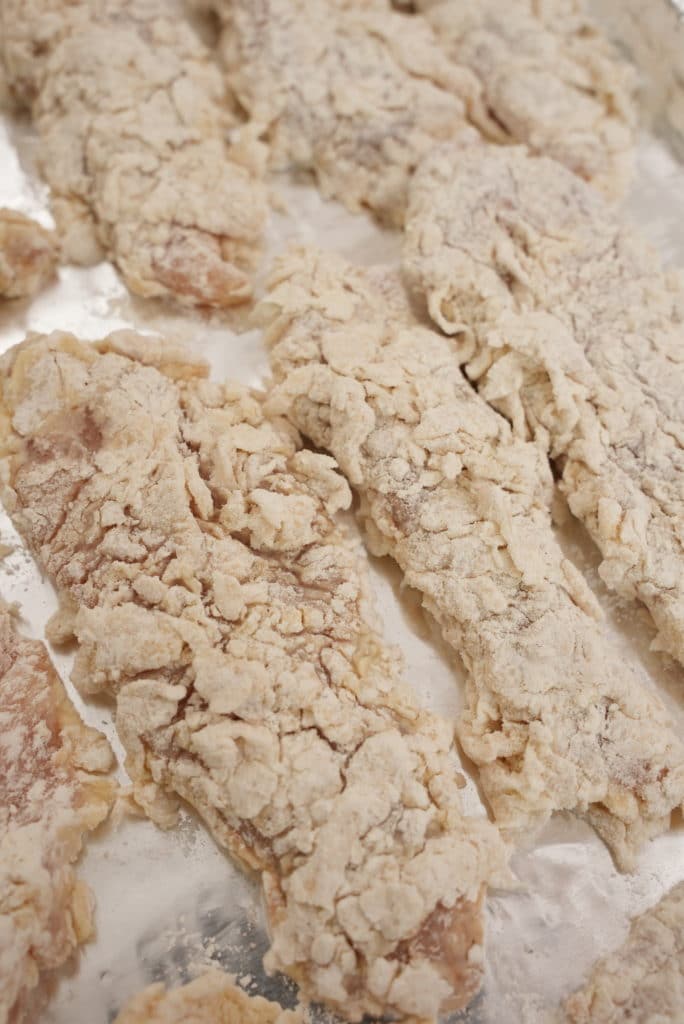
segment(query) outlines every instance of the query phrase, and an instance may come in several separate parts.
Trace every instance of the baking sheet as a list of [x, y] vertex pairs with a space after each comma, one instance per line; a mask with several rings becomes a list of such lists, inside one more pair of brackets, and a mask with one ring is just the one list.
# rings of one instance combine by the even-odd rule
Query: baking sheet
[[[97, 939], [85, 948], [76, 966], [56, 978], [56, 991], [39, 1024], [107, 1024], [129, 997], [149, 982], [183, 983], [212, 963], [234, 973], [244, 987], [293, 1006], [297, 995], [286, 979], [266, 977], [260, 963], [268, 943], [256, 889], [232, 864], [189, 813], [177, 830], [164, 834], [148, 821], [125, 818], [104, 827], [89, 844], [79, 870], [97, 894]], [[472, 1024], [545, 1024], [563, 997], [580, 984], [593, 959], [622, 942], [631, 916], [645, 909], [684, 876], [684, 829], [680, 826], [647, 846], [635, 875], [619, 875], [603, 845], [587, 825], [568, 816], [558, 816], [514, 856], [513, 866], [521, 885], [517, 891], [492, 894], [488, 901], [487, 974], [483, 992], [468, 1010], [447, 1019]], [[0, 307], [0, 352], [22, 339], [27, 331], [66, 329], [90, 339], [126, 325], [188, 342], [209, 359], [215, 377], [232, 376], [257, 387], [268, 377], [267, 359], [258, 331], [247, 329], [243, 314], [185, 314], [156, 303], [132, 299], [109, 264], [89, 269], [61, 268], [58, 281], [31, 303], [17, 302]], [[400, 591], [400, 575], [387, 560], [373, 560], [371, 571], [387, 639], [403, 650], [407, 676], [428, 706], [453, 717], [461, 705], [463, 676], [422, 616], [416, 596]], [[330, 247], [361, 263], [397, 260], [401, 237], [322, 199], [310, 184], [281, 179], [273, 183], [288, 209], [273, 214], [265, 264], [293, 240]], [[684, 170], [663, 141], [646, 131], [639, 143], [635, 184], [626, 207], [669, 263], [684, 263]], [[596, 574], [597, 554], [578, 526], [568, 523], [558, 533], [570, 556], [586, 573], [605, 611], [611, 635], [642, 667], [645, 685], [656, 686], [684, 728], [684, 670], [648, 651], [652, 631], [646, 612], [607, 594]], [[35, 173], [35, 139], [27, 123], [0, 120], [0, 204], [20, 209], [50, 226], [47, 192]], [[22, 548], [4, 512], [0, 514], [0, 541], [15, 548], [0, 566], [0, 594], [21, 604], [27, 631], [39, 637], [56, 604], [53, 592]], [[67, 681], [71, 695], [86, 721], [106, 732], [120, 757], [108, 704], [82, 701]], [[471, 778], [463, 796], [470, 810], [484, 812]], [[68, 681], [70, 657], [52, 652], [60, 673]], [[313, 1014], [315, 1022], [331, 1020], [322, 1010]]]

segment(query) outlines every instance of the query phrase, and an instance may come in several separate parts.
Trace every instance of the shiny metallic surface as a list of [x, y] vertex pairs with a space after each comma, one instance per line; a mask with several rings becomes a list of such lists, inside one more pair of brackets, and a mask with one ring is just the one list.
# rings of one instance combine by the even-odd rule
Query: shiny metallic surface
[[[293, 1005], [297, 995], [287, 980], [265, 976], [261, 962], [267, 943], [256, 887], [233, 866], [189, 813], [179, 829], [164, 834], [146, 820], [120, 815], [95, 837], [81, 863], [81, 872], [97, 896], [97, 939], [86, 947], [75, 967], [57, 978], [54, 995], [38, 1024], [107, 1024], [128, 997], [150, 981], [184, 982], [211, 963], [231, 971], [247, 989]], [[618, 874], [607, 851], [584, 822], [559, 816], [515, 855], [513, 864], [519, 883], [515, 891], [491, 893], [488, 903], [487, 975], [484, 990], [469, 1010], [449, 1019], [473, 1024], [547, 1024], [563, 997], [579, 985], [593, 960], [623, 941], [630, 917], [655, 902], [671, 885], [684, 878], [684, 832], [680, 826], [645, 849], [635, 875]], [[639, 143], [635, 183], [626, 208], [668, 262], [684, 264], [684, 170], [665, 141], [684, 142], [684, 8], [664, 0], [597, 0], [599, 12], [642, 67], [644, 95], [656, 132], [645, 131]], [[130, 298], [113, 269], [105, 264], [89, 269], [61, 268], [58, 280], [32, 302], [6, 303], [0, 310], [0, 351], [21, 340], [26, 332], [63, 328], [92, 339], [124, 325], [186, 341], [209, 358], [215, 376], [230, 375], [256, 387], [266, 381], [269, 367], [260, 337], [242, 315], [190, 314]], [[398, 259], [400, 236], [378, 229], [368, 218], [351, 216], [336, 204], [324, 202], [310, 185], [280, 180], [273, 183], [288, 208], [273, 215], [265, 265], [291, 241], [319, 244], [365, 264]], [[407, 677], [427, 704], [454, 717], [461, 703], [463, 673], [436, 639], [412, 595], [401, 591], [399, 574], [388, 562], [373, 560], [372, 576], [388, 639], [403, 649]], [[610, 633], [642, 668], [645, 685], [657, 687], [684, 728], [684, 671], [648, 650], [652, 632], [646, 613], [607, 594], [597, 575], [597, 554], [578, 526], [569, 521], [558, 532], [570, 556], [584, 570], [605, 611]], [[0, 205], [13, 206], [49, 224], [48, 197], [34, 170], [36, 142], [28, 125], [6, 119], [0, 123]], [[28, 631], [39, 637], [55, 605], [54, 594], [20, 544], [6, 516], [0, 514], [0, 541], [15, 548], [0, 565], [0, 593], [7, 600], [20, 602]], [[69, 688], [85, 720], [106, 732], [120, 756], [109, 705], [85, 702]], [[463, 796], [471, 810], [483, 812], [475, 784], [470, 776]], [[70, 656], [54, 653], [58, 670], [68, 680]], [[330, 1019], [323, 1012], [313, 1013], [316, 1024]]]

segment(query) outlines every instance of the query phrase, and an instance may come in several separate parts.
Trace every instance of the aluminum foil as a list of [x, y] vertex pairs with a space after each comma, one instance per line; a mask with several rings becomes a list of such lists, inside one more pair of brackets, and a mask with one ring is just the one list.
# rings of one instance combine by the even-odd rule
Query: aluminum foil
[[[164, 833], [145, 820], [126, 818], [106, 825], [89, 844], [79, 870], [97, 895], [97, 934], [73, 967], [56, 978], [54, 995], [38, 1024], [107, 1024], [130, 996], [152, 981], [181, 984], [212, 963], [233, 973], [246, 989], [294, 1006], [297, 993], [283, 977], [266, 977], [261, 962], [268, 943], [256, 887], [233, 866], [189, 813], [178, 829]], [[468, 1011], [449, 1017], [450, 1024], [546, 1024], [566, 995], [579, 986], [594, 959], [622, 943], [631, 917], [654, 903], [684, 875], [684, 832], [680, 826], [647, 846], [636, 874], [618, 874], [605, 847], [586, 824], [569, 816], [558, 816], [513, 857], [519, 887], [514, 891], [492, 893], [488, 901], [487, 973], [483, 991]], [[61, 268], [58, 281], [31, 303], [15, 302], [0, 307], [0, 352], [23, 338], [27, 331], [69, 330], [90, 339], [126, 325], [189, 342], [209, 359], [214, 376], [231, 376], [256, 387], [268, 378], [267, 358], [259, 336], [240, 315], [186, 314], [130, 297], [110, 265], [87, 269]], [[388, 640], [403, 649], [408, 677], [428, 706], [454, 717], [462, 701], [463, 671], [435, 637], [414, 596], [401, 591], [399, 572], [386, 560], [372, 560], [371, 573]], [[274, 184], [288, 209], [273, 214], [265, 264], [291, 241], [319, 244], [364, 264], [398, 259], [400, 237], [321, 199], [313, 186], [282, 179]], [[598, 554], [579, 527], [569, 522], [558, 533], [569, 555], [584, 570], [605, 611], [610, 634], [642, 668], [645, 685], [657, 688], [684, 729], [684, 670], [648, 651], [653, 631], [646, 612], [607, 593], [597, 575]], [[639, 141], [635, 182], [626, 209], [669, 262], [684, 263], [684, 171], [665, 143], [649, 131]], [[0, 120], [0, 205], [15, 207], [50, 225], [47, 193], [35, 172], [35, 141], [27, 124]], [[22, 547], [7, 517], [0, 512], [0, 540], [15, 550], [0, 564], [0, 593], [7, 600], [20, 602], [27, 630], [39, 638], [56, 604], [54, 594]], [[108, 704], [83, 701], [68, 682], [70, 657], [53, 652], [55, 662], [85, 720], [104, 731], [121, 757]], [[649, 101], [670, 135], [682, 102], [671, 84], [679, 73], [672, 63], [668, 88], [653, 84]], [[619, 6], [624, 12], [648, 13], [647, 24], [673, 27], [674, 8], [664, 0], [628, 0]], [[485, 813], [467, 766], [464, 798], [470, 811]], [[317, 1024], [330, 1019], [322, 1010], [312, 1015]], [[611, 0], [598, 0], [604, 12], [611, 13]], [[679, 66], [684, 69], [684, 49], [679, 38]]]

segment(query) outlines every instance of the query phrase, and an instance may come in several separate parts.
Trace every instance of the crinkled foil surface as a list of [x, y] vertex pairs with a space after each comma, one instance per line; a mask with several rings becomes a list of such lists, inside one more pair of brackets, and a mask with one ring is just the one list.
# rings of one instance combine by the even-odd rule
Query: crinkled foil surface
[[[245, 988], [294, 1006], [297, 994], [285, 979], [266, 977], [260, 962], [268, 944], [256, 889], [217, 847], [189, 813], [179, 829], [165, 834], [147, 821], [128, 818], [108, 825], [90, 843], [79, 870], [97, 896], [97, 934], [73, 968], [58, 977], [53, 998], [37, 1024], [107, 1024], [131, 995], [152, 981], [181, 984], [212, 963], [234, 973]], [[684, 830], [680, 825], [645, 849], [635, 875], [620, 875], [592, 829], [574, 818], [558, 816], [513, 857], [519, 887], [514, 891], [489, 895], [487, 974], [483, 991], [468, 1011], [449, 1017], [450, 1024], [547, 1024], [562, 998], [581, 983], [593, 959], [622, 943], [631, 917], [647, 908], [684, 876]], [[673, 153], [684, 154], [684, 11], [667, 0], [597, 0], [597, 11], [642, 67], [648, 110], [658, 135], [645, 128], [638, 149], [636, 177], [626, 209], [670, 263], [684, 264], [684, 170]], [[16, 343], [29, 331], [69, 330], [90, 339], [125, 325], [187, 341], [210, 360], [215, 377], [230, 375], [256, 387], [267, 380], [267, 359], [258, 331], [250, 329], [244, 316], [181, 314], [159, 304], [131, 299], [112, 268], [105, 264], [86, 270], [62, 267], [58, 281], [31, 303], [15, 302], [0, 307], [0, 351]], [[273, 183], [287, 209], [272, 216], [265, 270], [273, 256], [291, 241], [320, 244], [364, 264], [398, 259], [400, 236], [379, 230], [367, 217], [353, 217], [336, 204], [322, 201], [312, 186], [283, 179]], [[387, 560], [373, 560], [372, 575], [388, 639], [404, 651], [407, 676], [427, 705], [452, 716], [459, 710], [464, 672], [451, 662], [421, 614], [416, 597], [401, 591], [399, 574]], [[652, 632], [646, 612], [608, 595], [597, 576], [597, 553], [578, 527], [569, 524], [558, 531], [568, 553], [585, 572], [604, 609], [611, 631], [642, 669], [646, 683], [658, 689], [684, 728], [684, 670], [648, 651]], [[35, 171], [36, 143], [27, 124], [0, 120], [0, 204], [20, 209], [49, 226], [48, 196]], [[38, 637], [56, 605], [54, 594], [22, 547], [6, 516], [0, 513], [0, 541], [14, 547], [0, 566], [0, 594], [21, 604], [27, 630]], [[109, 706], [84, 702], [68, 683], [69, 657], [52, 654], [84, 719], [106, 733], [120, 756]], [[482, 806], [470, 776], [464, 797], [471, 810]], [[330, 1020], [324, 1012], [313, 1012], [315, 1024]]]

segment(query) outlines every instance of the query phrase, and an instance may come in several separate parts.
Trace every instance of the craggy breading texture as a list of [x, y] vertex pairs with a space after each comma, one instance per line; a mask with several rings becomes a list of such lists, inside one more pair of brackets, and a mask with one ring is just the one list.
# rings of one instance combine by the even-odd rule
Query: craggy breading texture
[[34, 294], [54, 275], [58, 257], [56, 244], [53, 235], [27, 216], [6, 208], [0, 208], [0, 298], [7, 299], [24, 298]]
[[61, 966], [92, 933], [93, 900], [89, 888], [77, 878], [71, 865], [80, 854], [86, 833], [105, 820], [114, 797], [114, 782], [105, 775], [112, 766], [112, 753], [103, 735], [84, 725], [73, 707], [42, 643], [24, 637], [18, 632], [9, 609], [0, 602], [0, 1022], [19, 1022], [28, 1011], [41, 973]]
[[78, 638], [73, 680], [83, 691], [115, 694], [117, 722], [137, 800], [161, 825], [175, 822], [175, 794], [194, 805], [222, 844], [246, 866], [261, 873], [272, 941], [266, 963], [295, 977], [307, 997], [326, 1002], [353, 1022], [368, 1014], [435, 1016], [440, 1009], [465, 1005], [481, 983], [482, 902], [487, 881], [502, 869], [506, 852], [493, 825], [461, 814], [449, 724], [419, 710], [398, 675], [397, 654], [384, 645], [374, 620], [358, 552], [332, 519], [350, 501], [349, 489], [330, 458], [300, 449], [296, 432], [283, 418], [266, 418], [259, 399], [239, 385], [208, 383], [204, 366], [153, 340], [123, 331], [91, 347], [62, 334], [29, 339], [2, 362], [2, 408], [6, 417], [5, 500], [17, 526], [59, 590], [63, 606], [49, 627], [52, 638]]
[[625, 597], [641, 599], [658, 627], [654, 644], [684, 663], [684, 280], [680, 272], [664, 272], [655, 253], [630, 227], [624, 226], [596, 193], [575, 176], [550, 160], [529, 156], [523, 148], [474, 147], [466, 152], [448, 147], [429, 156], [414, 180], [404, 260], [409, 282], [426, 297], [431, 316], [454, 340], [454, 346], [481, 394], [509, 418], [519, 436], [535, 436], [555, 460], [571, 511], [583, 522], [604, 557], [599, 571], [607, 584]]
[[596, 964], [585, 987], [565, 1002], [563, 1021], [568, 1024], [641, 1024], [680, 1024], [684, 1019], [684, 883], [680, 883], [661, 899], [659, 903], [632, 921], [628, 937], [622, 947]]
[[620, 58], [587, 14], [583, 0], [477, 0], [418, 0], [416, 7], [422, 9], [449, 57], [475, 74], [481, 84], [484, 102], [509, 142], [525, 143], [535, 151], [557, 160], [613, 198], [624, 195], [631, 176], [636, 117], [634, 69]]
[[[214, 10], [225, 25], [221, 49], [231, 88], [270, 144], [273, 165], [313, 171], [324, 194], [338, 198], [354, 211], [367, 206], [389, 225], [403, 225], [409, 180], [419, 160], [439, 142], [467, 138], [476, 130], [492, 142], [528, 141], [550, 151], [612, 193], [624, 191], [633, 139], [634, 116], [630, 74], [577, 11], [562, 18], [563, 31], [557, 36], [522, 0], [517, 0], [514, 13], [496, 1], [435, 8], [426, 19], [391, 10], [387, 0], [194, 0]], [[468, 6], [467, 27], [459, 8]], [[468, 39], [459, 40], [459, 24]]]
[[457, 729], [465, 751], [479, 769], [482, 786], [500, 826], [515, 831], [543, 823], [554, 811], [567, 810], [586, 815], [611, 849], [620, 867], [632, 868], [640, 844], [669, 827], [671, 811], [682, 804], [684, 793], [684, 748], [673, 732], [669, 715], [632, 668], [610, 647], [591, 593], [575, 567], [565, 559], [552, 533], [549, 511], [552, 482], [545, 455], [537, 445], [513, 438], [509, 423], [482, 400], [464, 378], [450, 340], [415, 320], [395, 271], [356, 269], [337, 257], [300, 250], [281, 261], [263, 310], [276, 385], [269, 408], [286, 415], [319, 447], [329, 450], [361, 498], [361, 513], [372, 552], [393, 557], [469, 670], [465, 711]]
[[228, 976], [213, 968], [188, 984], [166, 992], [161, 984], [152, 985], [131, 999], [115, 1019], [114, 1024], [304, 1024], [301, 1013], [294, 1011], [285, 1011], [279, 1005], [258, 996], [249, 996], [234, 984]]
[[107, 254], [118, 267], [130, 289], [140, 296], [173, 296], [183, 303], [226, 307], [248, 299], [267, 211], [266, 192], [250, 163], [257, 155], [247, 146], [230, 148], [225, 138], [234, 121], [228, 109], [221, 76], [208, 51], [179, 12], [160, 0], [99, 0], [64, 3], [53, 0], [0, 0], [0, 54], [16, 101], [30, 107], [40, 137], [39, 162], [52, 191], [52, 203], [66, 259], [89, 264]]
[[293, 167], [313, 171], [324, 194], [340, 199], [352, 210], [368, 207], [387, 223], [401, 225], [405, 211], [408, 180], [420, 158], [438, 142], [455, 138], [470, 119], [498, 135], [499, 131], [482, 106], [475, 76], [448, 60], [426, 22], [387, 9], [386, 3], [349, 0], [201, 0], [214, 10], [225, 24], [221, 48], [231, 87], [255, 124], [263, 127], [275, 167]]

